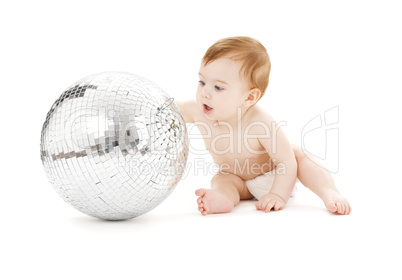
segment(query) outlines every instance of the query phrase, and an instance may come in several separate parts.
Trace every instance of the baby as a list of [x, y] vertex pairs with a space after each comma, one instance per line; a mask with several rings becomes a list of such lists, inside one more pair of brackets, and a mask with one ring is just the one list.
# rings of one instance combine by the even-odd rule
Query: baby
[[263, 95], [268, 85], [270, 69], [270, 59], [264, 46], [256, 40], [248, 37], [232, 37], [220, 40], [210, 47], [203, 57], [199, 73], [200, 79], [195, 100], [177, 102], [186, 123], [194, 123], [203, 136], [206, 147], [215, 162], [219, 167], [219, 172], [211, 179], [211, 189], [200, 188], [196, 191], [198, 208], [202, 215], [231, 212], [240, 200], [257, 198], [256, 209], [268, 212], [282, 209], [290, 198], [297, 179], [304, 185], [320, 197], [329, 211], [340, 214], [348, 214], [352, 211], [349, 203], [338, 191], [330, 174], [310, 159], [301, 148], [290, 144], [286, 136], [270, 115], [260, 107], [257, 103]]

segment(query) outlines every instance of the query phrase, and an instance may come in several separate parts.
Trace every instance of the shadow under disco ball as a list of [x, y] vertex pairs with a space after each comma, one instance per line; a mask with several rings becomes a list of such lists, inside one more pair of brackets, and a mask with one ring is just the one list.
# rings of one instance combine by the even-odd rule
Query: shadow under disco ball
[[133, 218], [145, 213], [156, 207], [172, 192], [184, 173], [188, 154], [188, 139], [186, 126], [178, 107], [164, 91], [147, 79], [129, 73], [107, 72], [87, 77], [70, 86], [55, 102], [48, 113], [42, 129], [41, 140], [41, 159], [48, 178], [60, 196], [68, 203], [80, 211], [91, 216], [108, 220], [121, 220]]

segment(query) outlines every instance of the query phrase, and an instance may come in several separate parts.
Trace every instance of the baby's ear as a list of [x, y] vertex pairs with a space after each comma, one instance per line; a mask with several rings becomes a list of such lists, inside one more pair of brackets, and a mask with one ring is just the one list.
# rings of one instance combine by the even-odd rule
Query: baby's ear
[[247, 97], [245, 101], [250, 106], [254, 105], [258, 101], [261, 96], [261, 92], [258, 88], [254, 88], [250, 90]]

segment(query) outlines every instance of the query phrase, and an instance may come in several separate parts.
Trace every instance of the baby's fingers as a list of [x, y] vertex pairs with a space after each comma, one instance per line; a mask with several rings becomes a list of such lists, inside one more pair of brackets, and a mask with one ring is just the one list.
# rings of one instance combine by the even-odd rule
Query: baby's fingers
[[267, 204], [265, 208], [265, 212], [267, 213], [271, 211], [270, 210], [274, 207], [276, 201], [274, 200], [270, 200]]
[[259, 201], [256, 204], [257, 211], [258, 210], [264, 210], [267, 204], [270, 200], [271, 199], [263, 199]]
[[279, 201], [278, 200], [275, 204], [274, 209], [276, 211], [281, 210], [283, 208], [283, 204]]

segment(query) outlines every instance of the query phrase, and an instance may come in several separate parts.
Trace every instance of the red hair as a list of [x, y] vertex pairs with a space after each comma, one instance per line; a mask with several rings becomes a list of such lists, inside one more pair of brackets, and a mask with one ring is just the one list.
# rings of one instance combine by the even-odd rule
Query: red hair
[[232, 37], [221, 39], [211, 46], [206, 52], [202, 60], [205, 66], [217, 59], [226, 57], [235, 61], [239, 61], [243, 63], [240, 72], [243, 78], [244, 78], [251, 88], [258, 88], [261, 92], [261, 97], [263, 96], [268, 85], [271, 66], [270, 60], [267, 52], [264, 46], [258, 41], [252, 38], [240, 36], [238, 37]]

